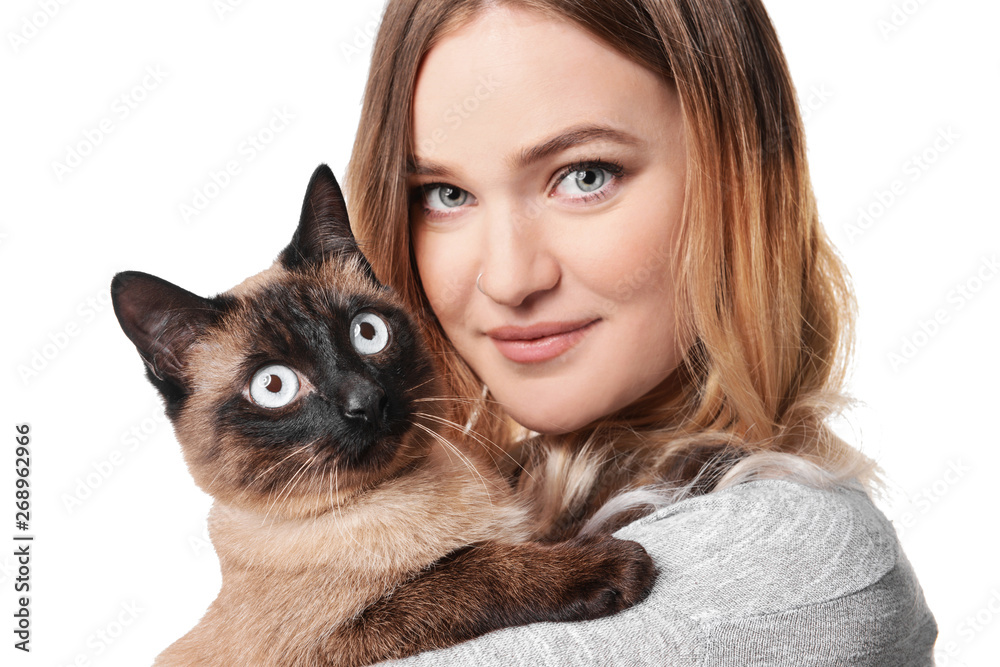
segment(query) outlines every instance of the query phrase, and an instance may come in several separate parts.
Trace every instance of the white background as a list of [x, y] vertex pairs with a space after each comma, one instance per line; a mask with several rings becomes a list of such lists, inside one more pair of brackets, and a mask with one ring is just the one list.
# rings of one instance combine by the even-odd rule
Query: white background
[[[193, 625], [217, 592], [219, 567], [203, 533], [209, 501], [192, 483], [135, 351], [117, 326], [106, 297], [112, 274], [129, 268], [155, 273], [200, 294], [216, 294], [266, 266], [291, 237], [307, 178], [320, 161], [342, 176], [354, 135], [379, 1], [327, 2], [166, 2], [6, 0], [0, 19], [0, 120], [0, 268], [2, 272], [3, 360], [0, 364], [0, 519], [0, 662], [6, 665], [143, 665]], [[851, 417], [850, 437], [884, 466], [893, 491], [880, 505], [894, 521], [940, 626], [938, 665], [993, 665], [1000, 650], [1000, 574], [996, 573], [998, 436], [996, 431], [1000, 282], [990, 264], [1000, 251], [996, 209], [1000, 54], [995, 43], [1000, 5], [988, 1], [766, 0], [790, 65], [807, 121], [810, 163], [822, 218], [850, 266], [860, 300], [861, 319], [852, 393], [864, 403]], [[32, 430], [31, 652], [14, 651], [14, 424], [28, 422]], [[214, 198], [187, 222], [179, 210], [207, 190]], [[212, 189], [212, 177], [233, 160], [241, 170], [222, 187]], [[56, 168], [75, 149], [88, 153], [69, 172]], [[250, 160], [247, 137], [268, 141]], [[859, 209], [868, 209], [872, 219], [858, 223]]]

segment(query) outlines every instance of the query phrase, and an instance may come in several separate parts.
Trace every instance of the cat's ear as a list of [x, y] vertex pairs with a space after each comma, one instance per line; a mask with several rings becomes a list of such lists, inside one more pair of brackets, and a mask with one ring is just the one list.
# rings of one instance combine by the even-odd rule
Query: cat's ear
[[213, 301], [194, 294], [158, 277], [141, 272], [127, 271], [116, 274], [111, 285], [111, 296], [114, 311], [124, 332], [133, 343], [148, 368], [150, 379], [168, 400], [186, 393], [183, 370], [185, 352], [208, 325], [217, 319], [220, 312]]
[[299, 224], [290, 244], [279, 255], [279, 261], [285, 268], [293, 270], [312, 263], [320, 263], [331, 257], [357, 256], [366, 272], [374, 279], [374, 275], [360, 249], [351, 229], [345, 200], [340, 187], [330, 168], [323, 163], [314, 171], [307, 188]]

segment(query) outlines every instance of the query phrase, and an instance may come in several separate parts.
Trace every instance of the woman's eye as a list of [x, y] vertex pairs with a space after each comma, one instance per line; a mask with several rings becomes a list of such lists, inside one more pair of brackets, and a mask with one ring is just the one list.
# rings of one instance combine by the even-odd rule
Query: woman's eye
[[286, 366], [278, 364], [272, 364], [262, 368], [255, 373], [250, 382], [249, 393], [252, 399], [256, 404], [269, 408], [278, 408], [286, 406], [294, 400], [298, 394], [300, 384], [296, 372]]
[[603, 169], [588, 169], [574, 172], [564, 179], [564, 183], [586, 193], [594, 192], [602, 187], [605, 181], [605, 173]]
[[423, 192], [424, 204], [428, 209], [435, 210], [446, 210], [464, 206], [472, 200], [470, 193], [454, 186], [439, 184], [434, 184], [424, 187]]
[[387, 323], [378, 315], [372, 312], [363, 312], [354, 317], [350, 326], [350, 340], [357, 352], [363, 355], [375, 354], [386, 348], [389, 342], [389, 329]]
[[592, 163], [573, 166], [560, 177], [552, 194], [574, 199], [588, 201], [606, 196], [612, 191], [613, 181], [621, 176], [621, 168], [616, 165]]

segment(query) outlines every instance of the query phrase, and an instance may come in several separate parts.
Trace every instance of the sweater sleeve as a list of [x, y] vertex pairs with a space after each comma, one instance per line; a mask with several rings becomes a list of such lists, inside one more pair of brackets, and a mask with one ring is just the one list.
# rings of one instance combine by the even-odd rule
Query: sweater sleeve
[[547, 667], [606, 665], [693, 667], [860, 665], [882, 667], [931, 665], [937, 626], [890, 523], [862, 491], [844, 488], [823, 491], [784, 480], [755, 481], [672, 505], [622, 528], [615, 536], [644, 544], [660, 571], [653, 593], [642, 603], [611, 617], [578, 623], [541, 623], [501, 630], [458, 646], [380, 664], [413, 667], [452, 665]]

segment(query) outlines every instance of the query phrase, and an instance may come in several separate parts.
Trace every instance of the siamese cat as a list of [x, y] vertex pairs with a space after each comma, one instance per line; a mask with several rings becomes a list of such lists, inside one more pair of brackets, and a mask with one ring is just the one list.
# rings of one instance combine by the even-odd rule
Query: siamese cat
[[535, 622], [591, 619], [614, 613], [644, 599], [657, 573], [642, 546], [602, 535], [559, 541], [531, 541], [530, 512], [479, 445], [445, 429], [434, 366], [417, 328], [393, 291], [380, 284], [352, 235], [342, 194], [330, 169], [322, 164], [311, 177], [295, 236], [271, 267], [216, 297], [204, 298], [140, 271], [118, 273], [111, 284], [114, 312], [145, 363], [148, 378], [161, 395], [190, 471], [198, 485], [215, 499], [209, 518], [210, 537], [221, 563], [222, 589], [199, 623], [157, 657], [157, 666], [364, 665], [454, 644], [503, 627]]

